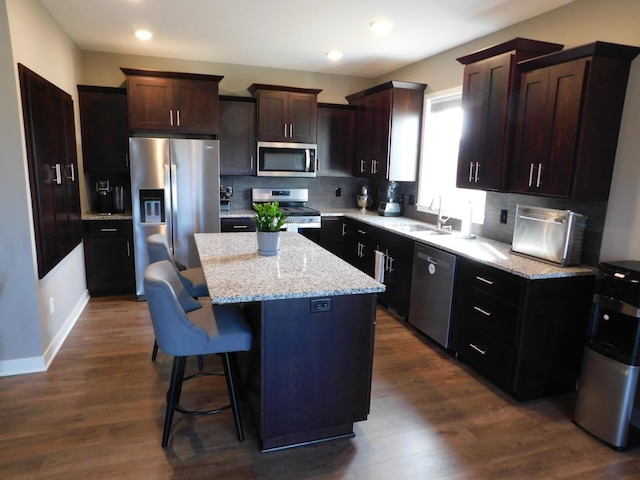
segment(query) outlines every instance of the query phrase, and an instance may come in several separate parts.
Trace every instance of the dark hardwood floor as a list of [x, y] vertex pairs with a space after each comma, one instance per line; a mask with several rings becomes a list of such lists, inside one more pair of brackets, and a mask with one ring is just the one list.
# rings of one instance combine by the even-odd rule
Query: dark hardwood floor
[[[161, 353], [155, 363], [150, 361], [153, 333], [146, 305], [129, 297], [92, 298], [47, 373], [0, 378], [0, 479], [180, 479], [498, 479], [640, 479], [640, 448], [620, 453], [612, 450], [571, 423], [574, 395], [517, 403], [379, 308], [378, 315], [371, 413], [367, 421], [356, 424], [354, 438], [261, 455], [248, 413], [244, 409], [245, 443], [237, 443], [230, 411], [210, 417], [185, 417], [177, 413], [168, 449], [159, 447], [171, 359]], [[195, 407], [212, 401], [212, 391], [221, 403], [226, 401], [224, 380], [217, 376], [185, 383], [183, 398], [185, 406]], [[220, 367], [217, 356], [206, 357], [207, 369]], [[195, 370], [195, 360], [187, 368]]]

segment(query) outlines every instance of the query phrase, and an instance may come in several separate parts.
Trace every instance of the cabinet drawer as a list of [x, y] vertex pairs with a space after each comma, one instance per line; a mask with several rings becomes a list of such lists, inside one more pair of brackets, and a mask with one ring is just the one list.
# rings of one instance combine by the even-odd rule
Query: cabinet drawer
[[454, 311], [457, 316], [474, 325], [505, 343], [511, 346], [515, 346], [518, 321], [519, 309], [512, 305], [467, 284], [463, 283], [458, 288], [455, 295]]
[[85, 237], [94, 238], [102, 238], [115, 237], [132, 236], [132, 220], [86, 220], [82, 222], [83, 226], [83, 232]]
[[251, 218], [246, 217], [240, 217], [236, 218], [221, 218], [221, 232], [255, 232], [256, 228], [254, 223]]
[[465, 282], [478, 289], [507, 302], [517, 305], [521, 303], [521, 296], [524, 286], [524, 280], [508, 273], [467, 259], [461, 258], [458, 271], [458, 281]]
[[509, 390], [513, 390], [513, 383], [516, 359], [515, 351], [479, 329], [457, 317], [454, 322], [452, 347], [461, 359], [499, 385]]

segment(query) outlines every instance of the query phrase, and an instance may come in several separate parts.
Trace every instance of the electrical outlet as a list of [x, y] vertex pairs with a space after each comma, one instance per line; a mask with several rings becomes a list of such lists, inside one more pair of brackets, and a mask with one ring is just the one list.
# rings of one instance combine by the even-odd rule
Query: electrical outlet
[[318, 312], [326, 312], [331, 311], [331, 298], [323, 298], [321, 299], [312, 299], [310, 303], [311, 309], [310, 307], [311, 313]]
[[337, 197], [341, 197], [341, 187], [336, 187], [335, 192], [335, 196]]
[[413, 194], [409, 194], [408, 199], [409, 206], [410, 205], [414, 205], [416, 201], [415, 199], [415, 195]]
[[55, 310], [54, 302], [54, 298], [52, 297], [50, 297], [49, 302], [49, 314], [52, 316]]
[[508, 210], [504, 209], [501, 209], [500, 214], [500, 223], [504, 224], [508, 224], [507, 223]]

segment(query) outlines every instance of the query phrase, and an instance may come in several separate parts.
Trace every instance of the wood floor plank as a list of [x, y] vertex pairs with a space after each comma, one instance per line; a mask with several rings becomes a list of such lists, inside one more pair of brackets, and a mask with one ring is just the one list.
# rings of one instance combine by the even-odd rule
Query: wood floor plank
[[[355, 424], [356, 438], [263, 454], [244, 405], [245, 443], [237, 442], [230, 410], [212, 417], [188, 417], [176, 414], [168, 449], [160, 448], [166, 393], [171, 369], [171, 358], [160, 352], [156, 363], [149, 360], [154, 338], [146, 303], [123, 296], [92, 298], [47, 372], [0, 379], [0, 477], [10, 479], [217, 479], [330, 479], [353, 480], [384, 479], [640, 479], [640, 448], [617, 453], [570, 422], [575, 398], [574, 394], [518, 403], [383, 309], [378, 309], [371, 410], [368, 421]], [[189, 407], [214, 406], [227, 401], [224, 379], [216, 377], [186, 382], [182, 398]], [[205, 358], [206, 369], [220, 370], [217, 355]], [[187, 370], [195, 373], [198, 364], [190, 358]]]

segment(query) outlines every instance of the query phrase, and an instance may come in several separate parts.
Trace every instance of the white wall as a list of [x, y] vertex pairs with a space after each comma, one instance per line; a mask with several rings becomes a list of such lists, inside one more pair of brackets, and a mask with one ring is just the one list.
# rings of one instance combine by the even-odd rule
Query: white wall
[[[640, 46], [640, 0], [577, 0], [572, 3], [548, 13], [429, 58], [379, 78], [378, 82], [393, 79], [428, 83], [428, 92], [447, 89], [462, 84], [463, 67], [454, 59], [471, 52], [518, 37], [522, 37], [564, 44], [567, 48], [598, 41], [603, 41]], [[601, 261], [620, 259], [640, 259], [640, 171], [639, 167], [640, 142], [640, 57], [633, 60], [626, 98], [600, 256]]]
[[[3, 85], [2, 94], [8, 96], [0, 114], [2, 125], [7, 124], [10, 129], [2, 128], [3, 170], [11, 172], [10, 176], [3, 175], [0, 180], [2, 195], [10, 196], [10, 200], [2, 203], [11, 207], [0, 210], [0, 221], [3, 227], [3, 246], [0, 278], [7, 278], [0, 295], [0, 375], [43, 370], [52, 359], [88, 299], [85, 280], [83, 248], [81, 244], [41, 280], [38, 279], [27, 164], [24, 141], [17, 63], [23, 64], [73, 96], [76, 110], [76, 134], [79, 138], [76, 85], [80, 76], [80, 51], [37, 0], [2, 0], [1, 6], [3, 18], [8, 20], [8, 32], [5, 24], [0, 25]], [[49, 312], [50, 299], [53, 299], [54, 313]], [[15, 245], [15, 249], [8, 251], [9, 241]], [[18, 292], [12, 293], [9, 288], [18, 288]]]

